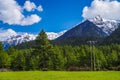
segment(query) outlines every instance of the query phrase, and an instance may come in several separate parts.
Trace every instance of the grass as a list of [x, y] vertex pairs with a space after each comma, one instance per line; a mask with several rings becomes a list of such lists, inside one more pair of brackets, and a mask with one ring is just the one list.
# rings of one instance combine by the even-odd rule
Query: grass
[[38, 71], [30, 71], [26, 72], [22, 71], [24, 72], [0, 72], [0, 80], [120, 80], [120, 72], [118, 71], [102, 71], [96, 72], [98, 71], [94, 72], [73, 72], [57, 71], [50, 71], [46, 72]]

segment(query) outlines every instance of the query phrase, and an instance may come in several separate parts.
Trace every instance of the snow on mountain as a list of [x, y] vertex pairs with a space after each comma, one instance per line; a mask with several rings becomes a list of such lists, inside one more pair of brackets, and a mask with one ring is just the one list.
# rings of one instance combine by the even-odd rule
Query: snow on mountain
[[[4, 47], [8, 47], [8, 46], [13, 45], [14, 46], [14, 45], [20, 44], [24, 42], [31, 41], [31, 40], [35, 40], [36, 39], [37, 35], [34, 34], [22, 33], [22, 34], [17, 33], [15, 31], [12, 30], [7, 30], [8, 31], [7, 34], [9, 34], [9, 36], [6, 35], [6, 36], [4, 35], [4, 37], [6, 37], [6, 39], [5, 38], [1, 40], [1, 38], [0, 38], [0, 41], [2, 41], [2, 43], [4, 44]], [[66, 30], [62, 31], [58, 33], [54, 33], [54, 32], [46, 32], [47, 35], [49, 40], [53, 40], [62, 35], [66, 32]], [[0, 37], [2, 36], [0, 35]], [[10, 35], [10, 34], [12, 34]], [[9, 33], [10, 32], [10, 33]]]
[[84, 41], [83, 42], [87, 40], [87, 39], [91, 40], [99, 38], [103, 38], [107, 36], [105, 32], [103, 32], [103, 30], [97, 26], [92, 22], [88, 20], [85, 21], [75, 26], [69, 30], [64, 34], [55, 40], [58, 41], [67, 41], [69, 44], [69, 40], [71, 44], [71, 40], [73, 42], [79, 39], [80, 42]]
[[14, 45], [21, 44], [21, 43], [33, 40], [35, 40], [36, 36], [36, 35], [25, 33], [24, 34], [13, 36], [12, 36], [4, 41], [3, 42], [4, 46], [9, 45]]
[[[0, 41], [2, 41], [2, 42], [5, 46], [8, 45], [14, 45], [21, 44], [21, 43], [33, 40], [35, 40], [37, 36], [38, 35], [25, 33], [19, 34], [21, 33], [16, 33], [14, 30], [10, 29], [5, 30], [1, 29], [0, 30]], [[98, 15], [99, 16], [94, 17], [96, 18], [90, 19], [88, 20], [93, 23], [97, 26], [102, 29], [102, 31], [106, 33], [108, 35], [110, 35], [116, 28], [117, 30], [119, 23], [120, 25], [120, 20], [113, 20], [105, 19]], [[46, 32], [47, 35], [49, 40], [53, 40], [59, 37], [64, 34], [67, 30], [62, 31], [57, 33], [51, 32]]]
[[49, 40], [53, 40], [64, 34], [67, 30], [63, 30], [65, 31], [62, 31], [58, 33], [50, 32], [46, 32], [47, 35]]
[[117, 29], [120, 22], [120, 21], [116, 20], [111, 20], [102, 18], [100, 15], [96, 16], [96, 17], [92, 19], [88, 19], [95, 24], [97, 24], [95, 25], [99, 27], [108, 35], [109, 35], [116, 29]]

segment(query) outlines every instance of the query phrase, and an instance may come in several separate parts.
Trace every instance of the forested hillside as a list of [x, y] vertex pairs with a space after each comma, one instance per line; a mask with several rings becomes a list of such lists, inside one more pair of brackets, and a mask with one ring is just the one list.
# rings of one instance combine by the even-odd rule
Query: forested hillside
[[[45, 33], [43, 29], [39, 34], [39, 35], [34, 42], [34, 45], [30, 44], [32, 45], [32, 47], [21, 49], [19, 49], [19, 50], [13, 47], [9, 47], [9, 49], [5, 51], [3, 48], [2, 44], [0, 42], [0, 68], [5, 68], [13, 70], [51, 70], [93, 70], [94, 67], [94, 70], [120, 70], [120, 46], [119, 44], [115, 44], [100, 46], [94, 44], [91, 49], [90, 45], [81, 45], [77, 46], [67, 45], [62, 46], [54, 44], [54, 45], [49, 42]], [[91, 53], [92, 55], [92, 60], [94, 58], [94, 62], [93, 60], [91, 62]]]

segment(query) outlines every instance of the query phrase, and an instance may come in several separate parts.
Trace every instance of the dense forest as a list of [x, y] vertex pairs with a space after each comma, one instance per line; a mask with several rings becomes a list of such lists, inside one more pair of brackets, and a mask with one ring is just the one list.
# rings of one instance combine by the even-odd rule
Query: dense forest
[[35, 44], [33, 46], [26, 49], [17, 49], [14, 47], [9, 47], [9, 49], [8, 50], [4, 50], [2, 43], [0, 43], [0, 68], [5, 68], [17, 71], [24, 70], [41, 70], [45, 71], [50, 70], [120, 70], [120, 44], [101, 45], [93, 45], [91, 46], [86, 44], [77, 46], [67, 45], [59, 46], [61, 45], [54, 44], [54, 45], [49, 42], [45, 33], [43, 29], [39, 34], [39, 35], [33, 43]]

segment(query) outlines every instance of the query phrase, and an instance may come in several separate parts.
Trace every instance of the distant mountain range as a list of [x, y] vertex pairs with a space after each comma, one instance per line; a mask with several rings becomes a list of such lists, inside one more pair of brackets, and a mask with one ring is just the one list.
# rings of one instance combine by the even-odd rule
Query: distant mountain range
[[[65, 30], [58, 33], [50, 32], [46, 32], [47, 35], [49, 40], [54, 40], [59, 42], [60, 40], [63, 43], [69, 43], [69, 41], [72, 42], [76, 42], [76, 44], [79, 42], [84, 42], [90, 40], [98, 40], [96, 39], [100, 40], [102, 38], [106, 38], [106, 37], [111, 35], [111, 33], [115, 31], [117, 28], [118, 30], [118, 27], [120, 23], [120, 21], [118, 20], [111, 20], [105, 19], [100, 16], [96, 16], [95, 18], [91, 19], [85, 20], [79, 24], [78, 24], [71, 29], [69, 30]], [[6, 37], [7, 36], [2, 36], [1, 40], [5, 47], [7, 47], [11, 45], [17, 45], [22, 43], [25, 42], [31, 41], [36, 39], [37, 35], [25, 33], [21, 33], [23, 34], [19, 33], [19, 34], [14, 31], [10, 29], [5, 33], [8, 36]], [[2, 35], [1, 32], [0, 34]], [[8, 34], [9, 33], [11, 34]]]
[[[5, 48], [6, 48], [12, 45], [13, 46], [26, 42], [31, 41], [36, 39], [37, 35], [33, 34], [23, 33], [18, 33], [18, 34], [14, 31], [10, 29], [6, 31], [8, 31], [8, 33], [12, 33], [13, 35], [9, 35], [5, 36], [7, 38], [4, 38], [1, 40]], [[46, 32], [47, 35], [49, 40], [53, 40], [62, 35], [67, 31], [65, 30], [63, 31], [58, 33], [50, 32]], [[13, 34], [13, 33], [14, 33], [15, 34]]]

